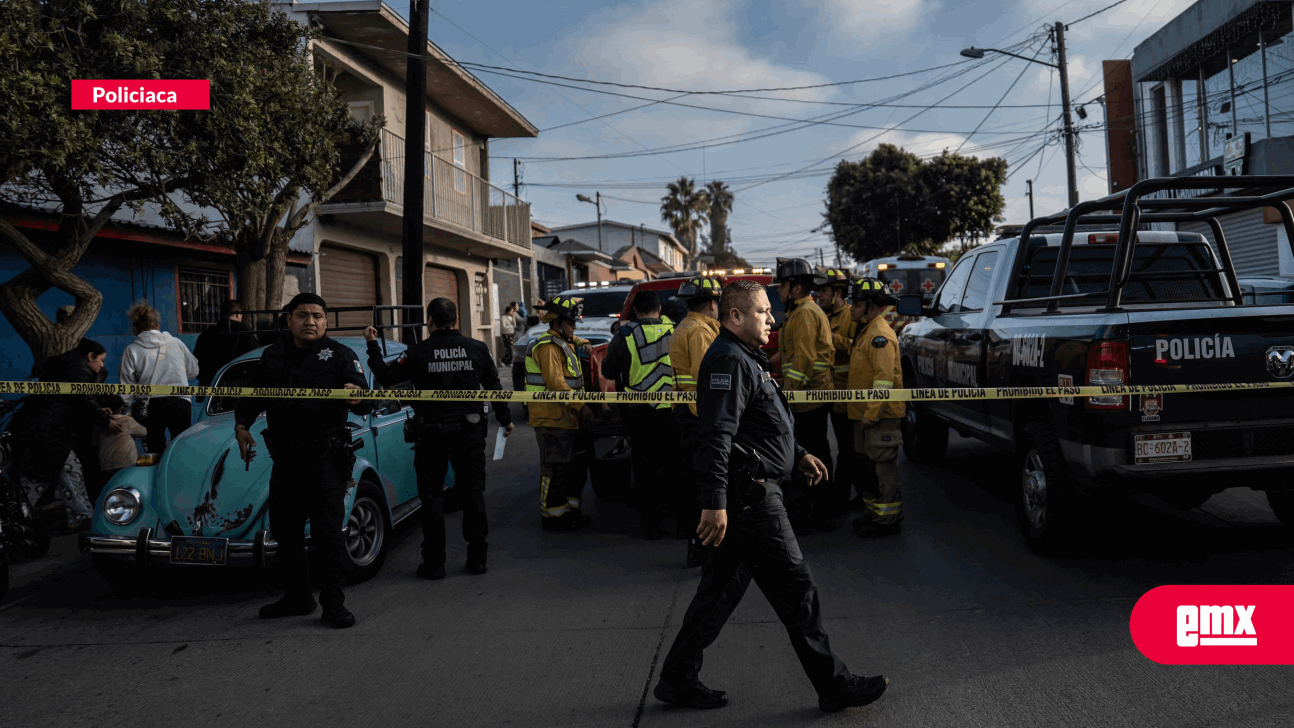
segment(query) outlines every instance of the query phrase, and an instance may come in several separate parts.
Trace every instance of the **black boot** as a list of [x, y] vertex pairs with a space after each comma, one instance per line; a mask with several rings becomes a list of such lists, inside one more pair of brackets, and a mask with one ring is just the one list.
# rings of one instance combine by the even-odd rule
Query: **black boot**
[[341, 629], [348, 628], [355, 625], [356, 619], [354, 615], [342, 605], [325, 608], [321, 617], [321, 621], [335, 628]]
[[704, 547], [699, 538], [693, 538], [689, 540], [686, 559], [685, 568], [695, 568], [703, 565], [705, 556]]
[[309, 592], [287, 594], [279, 600], [270, 604], [260, 607], [259, 616], [264, 619], [273, 619], [291, 616], [302, 616], [312, 614], [319, 606]]
[[819, 700], [819, 707], [824, 712], [835, 712], [847, 708], [867, 705], [877, 700], [885, 691], [889, 680], [883, 676], [867, 677], [853, 675], [850, 679], [846, 687], [838, 692], [828, 695], [820, 695]]
[[711, 690], [699, 682], [685, 687], [676, 687], [667, 683], [662, 679], [655, 688], [653, 693], [656, 698], [668, 704], [704, 709], [711, 709], [723, 707], [729, 703], [725, 692]]

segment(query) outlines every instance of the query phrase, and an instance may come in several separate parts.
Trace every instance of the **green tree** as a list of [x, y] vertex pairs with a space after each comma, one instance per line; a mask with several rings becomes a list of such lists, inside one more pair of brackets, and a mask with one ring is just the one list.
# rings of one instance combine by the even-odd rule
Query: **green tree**
[[[0, 108], [0, 202], [9, 207], [57, 210], [58, 231], [38, 241], [0, 220], [0, 240], [18, 251], [31, 267], [0, 286], [0, 309], [32, 351], [37, 362], [71, 349], [96, 319], [103, 297], [92, 285], [72, 273], [96, 233], [124, 206], [140, 214], [150, 203], [170, 226], [190, 237], [226, 236], [239, 249], [241, 295], [281, 285], [282, 276], [263, 276], [259, 287], [245, 269], [271, 269], [270, 257], [278, 244], [286, 258], [286, 243], [316, 201], [337, 189], [337, 143], [375, 144], [373, 125], [361, 131], [345, 117], [345, 106], [320, 76], [312, 75], [308, 40], [316, 36], [260, 0], [9, 0], [0, 3], [0, 96], [6, 100]], [[205, 79], [211, 81], [211, 111], [71, 111], [69, 79]], [[71, 294], [77, 303], [68, 322], [60, 327], [42, 314], [36, 300], [53, 287]], [[223, 226], [182, 205], [183, 196], [223, 217]], [[286, 219], [283, 239], [273, 232]]]
[[727, 219], [733, 208], [734, 200], [734, 194], [725, 182], [714, 180], [706, 185], [705, 194], [708, 205], [708, 220], [710, 228], [710, 252], [715, 255], [719, 255], [728, 249], [729, 236], [728, 234]]
[[[204, 115], [191, 131], [195, 150], [208, 173], [184, 191], [194, 204], [215, 210], [220, 218], [216, 234], [231, 244], [237, 254], [239, 302], [248, 310], [272, 310], [280, 308], [290, 239], [308, 223], [315, 208], [339, 193], [373, 156], [384, 120], [381, 116], [366, 125], [354, 121], [334, 82], [339, 71], [316, 60], [310, 46], [319, 34], [259, 1], [219, 0], [208, 31], [241, 47], [238, 53], [212, 58], [211, 75], [233, 91], [222, 99], [220, 112]], [[344, 174], [340, 168], [343, 149], [348, 152]], [[179, 0], [211, 5], [210, 0]]]
[[860, 162], [840, 161], [829, 183], [826, 217], [836, 244], [858, 262], [905, 252], [937, 255], [945, 243], [953, 239], [972, 240], [990, 235], [1006, 204], [999, 189], [1005, 181], [1007, 165], [1000, 157], [984, 160], [947, 153], [928, 161], [892, 145], [884, 144]]
[[[0, 240], [21, 254], [30, 267], [0, 286], [0, 310], [31, 349], [37, 363], [73, 348], [97, 316], [103, 297], [91, 284], [71, 272], [103, 225], [124, 206], [140, 212], [146, 200], [157, 203], [165, 220], [181, 228], [194, 222], [169, 198], [172, 192], [193, 181], [199, 170], [181, 138], [185, 125], [193, 123], [200, 112], [126, 111], [71, 111], [69, 79], [205, 78], [203, 71], [213, 55], [185, 45], [187, 20], [156, 3], [128, 0], [113, 2], [80, 2], [76, 0], [6, 0], [0, 6], [0, 99], [0, 201], [7, 208], [57, 209], [58, 229], [37, 242], [6, 221], [0, 220]], [[76, 307], [66, 324], [58, 326], [41, 313], [36, 299], [54, 287], [73, 296]]]
[[667, 185], [667, 195], [661, 198], [661, 219], [671, 226], [676, 237], [688, 252], [687, 266], [691, 266], [697, 255], [697, 241], [700, 231], [707, 220], [708, 202], [704, 191], [696, 188], [694, 180], [684, 176]]

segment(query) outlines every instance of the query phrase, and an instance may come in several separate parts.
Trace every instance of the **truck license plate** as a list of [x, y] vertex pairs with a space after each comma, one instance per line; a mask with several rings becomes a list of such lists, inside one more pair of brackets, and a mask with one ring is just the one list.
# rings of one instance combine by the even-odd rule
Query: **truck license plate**
[[1145, 464], [1165, 462], [1182, 462], [1192, 460], [1191, 435], [1189, 432], [1161, 433], [1135, 435], [1135, 464]]
[[226, 562], [229, 538], [197, 537], [185, 537], [177, 536], [172, 538], [170, 561], [174, 564], [224, 565]]

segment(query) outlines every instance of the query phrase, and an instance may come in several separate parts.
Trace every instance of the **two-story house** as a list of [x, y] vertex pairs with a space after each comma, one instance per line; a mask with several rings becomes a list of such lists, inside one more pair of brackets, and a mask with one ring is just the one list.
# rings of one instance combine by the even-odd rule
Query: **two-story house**
[[323, 38], [313, 48], [318, 61], [342, 70], [336, 81], [357, 120], [384, 114], [386, 121], [378, 151], [359, 176], [327, 204], [319, 207], [310, 233], [317, 258], [313, 267], [314, 287], [333, 307], [402, 303], [403, 268], [402, 245], [404, 154], [420, 147], [425, 160], [423, 284], [424, 305], [434, 297], [446, 297], [458, 302], [463, 332], [495, 346], [500, 303], [494, 279], [495, 260], [510, 260], [508, 272], [519, 269], [514, 260], [531, 257], [530, 206], [489, 181], [489, 139], [538, 136], [537, 128], [499, 96], [429, 41], [425, 52], [427, 80], [423, 103], [427, 134], [412, 145], [407, 138], [405, 75], [409, 25], [382, 0], [359, 0], [344, 2], [293, 2], [274, 5], [295, 19], [322, 29]]
[[649, 228], [644, 225], [633, 225], [605, 219], [599, 225], [597, 221], [551, 228], [551, 232], [565, 241], [576, 241], [587, 247], [617, 259], [622, 258], [629, 248], [637, 248], [647, 254], [640, 256], [652, 275], [685, 270], [686, 250], [672, 233]]

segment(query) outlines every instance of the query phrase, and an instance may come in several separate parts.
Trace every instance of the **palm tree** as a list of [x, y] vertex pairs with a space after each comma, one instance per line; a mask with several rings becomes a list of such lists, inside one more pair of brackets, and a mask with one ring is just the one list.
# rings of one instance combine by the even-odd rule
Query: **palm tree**
[[697, 236], [702, 226], [706, 221], [709, 206], [705, 190], [696, 190], [694, 180], [684, 176], [667, 185], [668, 194], [661, 199], [661, 219], [672, 227], [677, 238], [688, 251], [688, 267], [692, 264], [697, 254]]
[[709, 206], [709, 216], [711, 253], [716, 255], [726, 250], [729, 242], [727, 223], [727, 219], [733, 208], [734, 196], [730, 188], [723, 181], [715, 180], [706, 185], [705, 193]]

